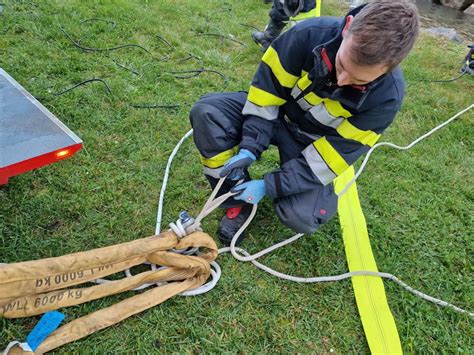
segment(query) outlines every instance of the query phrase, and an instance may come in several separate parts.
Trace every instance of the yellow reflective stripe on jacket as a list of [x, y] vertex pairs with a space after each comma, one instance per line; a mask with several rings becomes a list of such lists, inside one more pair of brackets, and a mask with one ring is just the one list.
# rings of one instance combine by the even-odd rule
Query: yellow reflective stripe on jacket
[[322, 0], [316, 0], [316, 17], [320, 17], [321, 15], [321, 4]]
[[202, 164], [206, 167], [214, 169], [222, 166], [239, 150], [237, 145], [235, 147], [220, 153], [210, 158], [205, 158], [205, 157], [201, 155], [200, 157]]
[[323, 101], [327, 110], [330, 114], [336, 118], [341, 117], [347, 118], [352, 116], [352, 114], [342, 106], [340, 102], [333, 100], [325, 98], [324, 99], [320, 97], [313, 92], [311, 92], [304, 96], [305, 100], [313, 106], [318, 105]]
[[311, 92], [304, 96], [304, 99], [310, 104], [314, 106], [321, 104], [323, 101], [323, 99], [315, 94], [314, 92]]
[[298, 79], [298, 77], [287, 72], [282, 65], [279, 58], [278, 54], [275, 49], [270, 46], [266, 51], [263, 57], [262, 56], [262, 61], [268, 65], [271, 69], [278, 81], [283, 87], [292, 88], [295, 84]]
[[299, 79], [297, 83], [298, 88], [301, 90], [305, 90], [312, 82], [308, 77], [308, 73], [307, 73]]
[[287, 102], [283, 99], [282, 99], [277, 96], [267, 92], [263, 90], [252, 85], [249, 90], [247, 99], [251, 102], [257, 105], [262, 106], [280, 106]]
[[330, 114], [336, 117], [341, 117], [348, 118], [352, 116], [352, 114], [342, 106], [340, 102], [328, 99], [324, 99], [324, 103], [327, 109]]
[[294, 17], [290, 17], [290, 21], [299, 21], [310, 18], [315, 17], [320, 17], [321, 15], [321, 1], [323, 0], [316, 0], [315, 8], [307, 12], [301, 13], [298, 15]]
[[327, 140], [325, 136], [312, 143], [326, 163], [336, 175], [339, 175], [345, 171], [349, 166], [345, 160]]
[[372, 147], [377, 141], [381, 136], [381, 135], [369, 130], [365, 131], [358, 128], [353, 125], [346, 119], [336, 129], [339, 134], [344, 138], [353, 140], [365, 145], [371, 146]]

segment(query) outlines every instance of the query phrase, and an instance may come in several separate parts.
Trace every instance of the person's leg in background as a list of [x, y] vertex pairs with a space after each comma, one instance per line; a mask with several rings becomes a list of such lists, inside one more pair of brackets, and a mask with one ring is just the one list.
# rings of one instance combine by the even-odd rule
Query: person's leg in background
[[316, 0], [284, 0], [290, 3], [295, 3], [285, 7], [281, 0], [274, 0], [269, 15], [270, 19], [264, 31], [254, 31], [251, 35], [252, 39], [260, 46], [262, 50], [266, 50], [282, 31], [286, 24], [290, 21], [294, 21], [296, 22], [308, 18], [317, 16]]

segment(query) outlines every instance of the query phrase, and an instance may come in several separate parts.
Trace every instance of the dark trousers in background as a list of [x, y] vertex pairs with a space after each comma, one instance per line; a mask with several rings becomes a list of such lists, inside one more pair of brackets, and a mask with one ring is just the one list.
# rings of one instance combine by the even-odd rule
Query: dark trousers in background
[[[281, 4], [279, 0], [274, 0], [269, 15], [270, 18], [277, 23], [281, 23], [286, 22], [290, 20], [283, 9], [283, 5]], [[316, 7], [316, 1], [314, 0], [304, 0], [304, 4], [301, 13], [305, 13], [310, 11]]]

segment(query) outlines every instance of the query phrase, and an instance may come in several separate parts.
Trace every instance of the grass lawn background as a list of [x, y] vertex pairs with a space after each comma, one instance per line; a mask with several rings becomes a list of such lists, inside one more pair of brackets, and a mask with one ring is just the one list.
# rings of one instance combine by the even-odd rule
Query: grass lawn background
[[[0, 262], [14, 262], [62, 255], [153, 235], [158, 198], [167, 158], [182, 135], [190, 128], [188, 113], [193, 102], [208, 91], [247, 90], [261, 55], [251, 40], [249, 25], [264, 28], [269, 8], [259, 0], [221, 1], [7, 1], [0, 15], [0, 66], [36, 97], [46, 97], [41, 102], [84, 140], [84, 149], [70, 159], [11, 179], [7, 186], [0, 187]], [[216, 352], [227, 351], [250, 352], [369, 352], [349, 281], [318, 284], [298, 284], [282, 281], [224, 254], [218, 258], [224, 274], [216, 289], [205, 295], [191, 298], [177, 297], [115, 326], [65, 346], [58, 351], [93, 352]], [[407, 153], [383, 148], [375, 153], [357, 184], [379, 270], [393, 273], [415, 288], [468, 309], [473, 310], [473, 156], [473, 110]], [[449, 84], [430, 83], [422, 80], [455, 77], [466, 51], [465, 46], [423, 35], [403, 65], [408, 83], [407, 95], [401, 113], [382, 139], [405, 145], [473, 102], [474, 82], [471, 76]], [[405, 352], [472, 352], [473, 326], [468, 316], [433, 306], [386, 280], [385, 287]], [[348, 270], [337, 218], [312, 235], [261, 259], [264, 263], [283, 272], [303, 276], [338, 274]], [[189, 139], [175, 159], [165, 201], [164, 223], [170, 223], [183, 208], [196, 216], [210, 192], [200, 166], [197, 151]], [[277, 219], [267, 198], [263, 201], [243, 247], [253, 253], [292, 235]], [[12, 340], [23, 340], [40, 317], [14, 320], [0, 319], [0, 350]], [[129, 293], [62, 310], [70, 320], [107, 306], [133, 294]], [[133, 42], [147, 48], [153, 55], [134, 47], [110, 52], [84, 52], [73, 46], [59, 29], [60, 25], [85, 47], [106, 47]], [[220, 76], [209, 72], [190, 79], [174, 79], [168, 72], [202, 67], [223, 72], [229, 79], [226, 88]], [[255, 178], [278, 166], [277, 151], [271, 148], [250, 171]], [[58, 97], [50, 95], [84, 80], [99, 77], [107, 81], [114, 94], [109, 96], [101, 83], [92, 83]], [[132, 108], [130, 104], [181, 104], [174, 110]], [[221, 214], [215, 213], [205, 220], [204, 229], [214, 236]], [[325, 2], [322, 13], [326, 15], [343, 15], [345, 8]], [[196, 33], [219, 33], [244, 43], [208, 36]], [[107, 21], [80, 22], [92, 18], [110, 19], [118, 23], [114, 29]], [[202, 59], [179, 61], [190, 53]], [[169, 41], [176, 50], [171, 51], [158, 35]], [[114, 62], [141, 73], [137, 76]], [[167, 62], [158, 60], [169, 54]]]

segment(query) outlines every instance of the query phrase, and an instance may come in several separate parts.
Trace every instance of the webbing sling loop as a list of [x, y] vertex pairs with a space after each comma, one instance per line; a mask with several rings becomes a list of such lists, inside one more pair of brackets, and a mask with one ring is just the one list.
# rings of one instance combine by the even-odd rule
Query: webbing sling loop
[[[160, 283], [160, 286], [124, 300], [111, 306], [74, 320], [57, 329], [36, 349], [35, 353], [44, 353], [65, 344], [82, 338], [98, 330], [108, 327], [142, 311], [157, 305], [177, 294], [201, 286], [211, 273], [210, 264], [217, 256], [217, 246], [210, 236], [202, 232], [195, 232], [181, 239], [172, 232], [165, 232], [159, 235], [94, 250], [39, 260], [0, 265], [0, 316], [8, 318], [28, 317], [60, 308], [84, 303], [96, 299], [130, 290], [145, 283]], [[157, 264], [167, 268], [144, 272], [131, 277], [83, 288], [72, 287], [122, 271], [145, 262]], [[188, 248], [207, 248], [206, 252], [197, 256], [183, 255], [168, 250], [172, 249], [180, 250]], [[10, 350], [12, 354], [25, 352], [17, 346]]]

